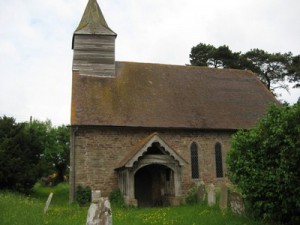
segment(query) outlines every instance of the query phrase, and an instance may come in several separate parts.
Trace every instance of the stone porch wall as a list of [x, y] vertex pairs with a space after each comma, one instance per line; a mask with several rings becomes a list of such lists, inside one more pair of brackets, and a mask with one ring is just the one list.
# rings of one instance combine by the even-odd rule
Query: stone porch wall
[[[71, 154], [70, 159], [71, 163], [70, 186], [70, 201], [74, 200], [74, 189], [79, 185], [89, 186], [94, 190], [101, 190], [102, 196], [108, 196], [111, 191], [119, 186], [117, 183], [118, 179], [117, 174], [114, 170], [118, 164], [138, 142], [156, 131], [164, 141], [182, 157], [186, 160], [189, 164], [182, 168], [182, 192], [183, 196], [197, 181], [203, 181], [206, 183], [216, 183], [223, 182], [226, 178], [216, 178], [215, 157], [215, 145], [218, 141], [222, 146], [223, 168], [224, 176], [226, 173], [226, 167], [225, 160], [226, 154], [229, 148], [229, 143], [232, 132], [220, 131], [197, 131], [174, 129], [156, 129], [134, 128], [96, 127], [83, 127], [73, 128], [71, 142]], [[191, 178], [190, 151], [190, 146], [194, 141], [198, 146], [199, 173], [200, 178], [196, 180]], [[75, 177], [71, 175], [75, 171]]]

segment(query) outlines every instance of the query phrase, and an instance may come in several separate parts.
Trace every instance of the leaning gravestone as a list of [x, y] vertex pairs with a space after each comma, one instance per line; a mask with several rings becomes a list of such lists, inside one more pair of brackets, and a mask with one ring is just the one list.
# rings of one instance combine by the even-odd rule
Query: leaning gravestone
[[203, 202], [205, 201], [206, 192], [205, 185], [203, 182], [201, 182], [198, 187], [197, 192], [197, 196], [198, 202], [202, 203]]
[[208, 195], [208, 205], [211, 206], [215, 205], [216, 203], [216, 193], [215, 186], [212, 184], [211, 183], [208, 187], [208, 191], [207, 189]]
[[240, 193], [232, 191], [230, 191], [229, 194], [229, 205], [232, 212], [238, 214], [243, 214], [245, 213], [245, 209], [244, 202], [243, 198]]
[[44, 213], [46, 213], [48, 209], [52, 199], [53, 195], [53, 193], [50, 193], [50, 194], [46, 202], [44, 209]]
[[100, 198], [98, 202], [96, 204], [95, 202], [91, 203], [90, 207], [88, 212], [86, 225], [112, 225], [112, 213], [110, 203], [108, 199], [109, 198]]
[[227, 188], [226, 184], [222, 184], [221, 186], [220, 197], [220, 201], [219, 203], [220, 209], [225, 210], [223, 209], [227, 209], [228, 205], [228, 186]]

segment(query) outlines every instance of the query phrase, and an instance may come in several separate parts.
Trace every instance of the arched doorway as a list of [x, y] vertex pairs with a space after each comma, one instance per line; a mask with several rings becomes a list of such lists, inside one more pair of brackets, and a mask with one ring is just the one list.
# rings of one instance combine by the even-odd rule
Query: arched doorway
[[170, 196], [174, 196], [174, 175], [173, 171], [169, 168], [163, 165], [157, 164], [153, 164], [143, 167], [136, 172], [134, 177], [134, 181], [135, 199], [137, 198], [138, 206], [142, 207], [146, 207], [161, 206], [166, 204], [166, 197]]
[[183, 158], [163, 140], [160, 137], [157, 133], [154, 133], [137, 143], [125, 158], [121, 161], [116, 169], [118, 177], [118, 185], [124, 197], [126, 204], [144, 207], [147, 206], [149, 207], [163, 205], [179, 205], [182, 199], [181, 192], [181, 167], [188, 163]]

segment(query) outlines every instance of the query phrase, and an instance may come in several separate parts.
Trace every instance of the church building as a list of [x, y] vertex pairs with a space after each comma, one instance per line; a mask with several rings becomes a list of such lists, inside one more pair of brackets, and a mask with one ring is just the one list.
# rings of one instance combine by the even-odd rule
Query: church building
[[244, 70], [228, 69], [219, 69], [204, 67], [150, 63], [124, 62], [115, 61], [115, 41], [117, 34], [108, 26], [96, 0], [89, 0], [79, 25], [73, 35], [72, 47], [73, 51], [72, 86], [71, 121], [70, 184], [70, 201], [75, 200], [77, 185], [88, 186], [93, 190], [101, 190], [101, 196], [108, 196], [111, 191], [119, 188], [128, 204], [141, 206], [168, 205], [180, 204], [189, 189], [200, 182], [219, 184], [226, 181], [226, 154], [230, 147], [230, 137], [239, 129], [250, 129], [264, 115], [269, 103], [277, 103], [275, 98], [252, 72]]

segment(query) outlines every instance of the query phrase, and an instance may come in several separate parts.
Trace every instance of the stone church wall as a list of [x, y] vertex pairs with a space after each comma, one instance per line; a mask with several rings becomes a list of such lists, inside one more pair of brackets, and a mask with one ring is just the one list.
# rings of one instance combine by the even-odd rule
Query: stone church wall
[[[102, 196], [108, 196], [111, 191], [118, 187], [117, 181], [118, 181], [117, 173], [114, 169], [118, 166], [119, 162], [123, 160], [138, 142], [157, 131], [161, 138], [184, 159], [189, 163], [182, 168], [182, 196], [197, 182], [202, 181], [206, 183], [216, 183], [225, 181], [225, 178], [216, 178], [215, 151], [215, 145], [218, 141], [222, 147], [223, 173], [226, 174], [225, 156], [229, 148], [229, 143], [232, 132], [220, 131], [208, 131], [180, 129], [158, 129], [111, 127], [72, 127], [71, 152], [70, 195], [70, 199], [74, 201], [74, 190], [78, 185], [89, 186], [94, 190], [101, 190]], [[190, 147], [193, 142], [197, 143], [198, 149], [199, 179], [192, 179], [191, 172], [191, 162]]]

